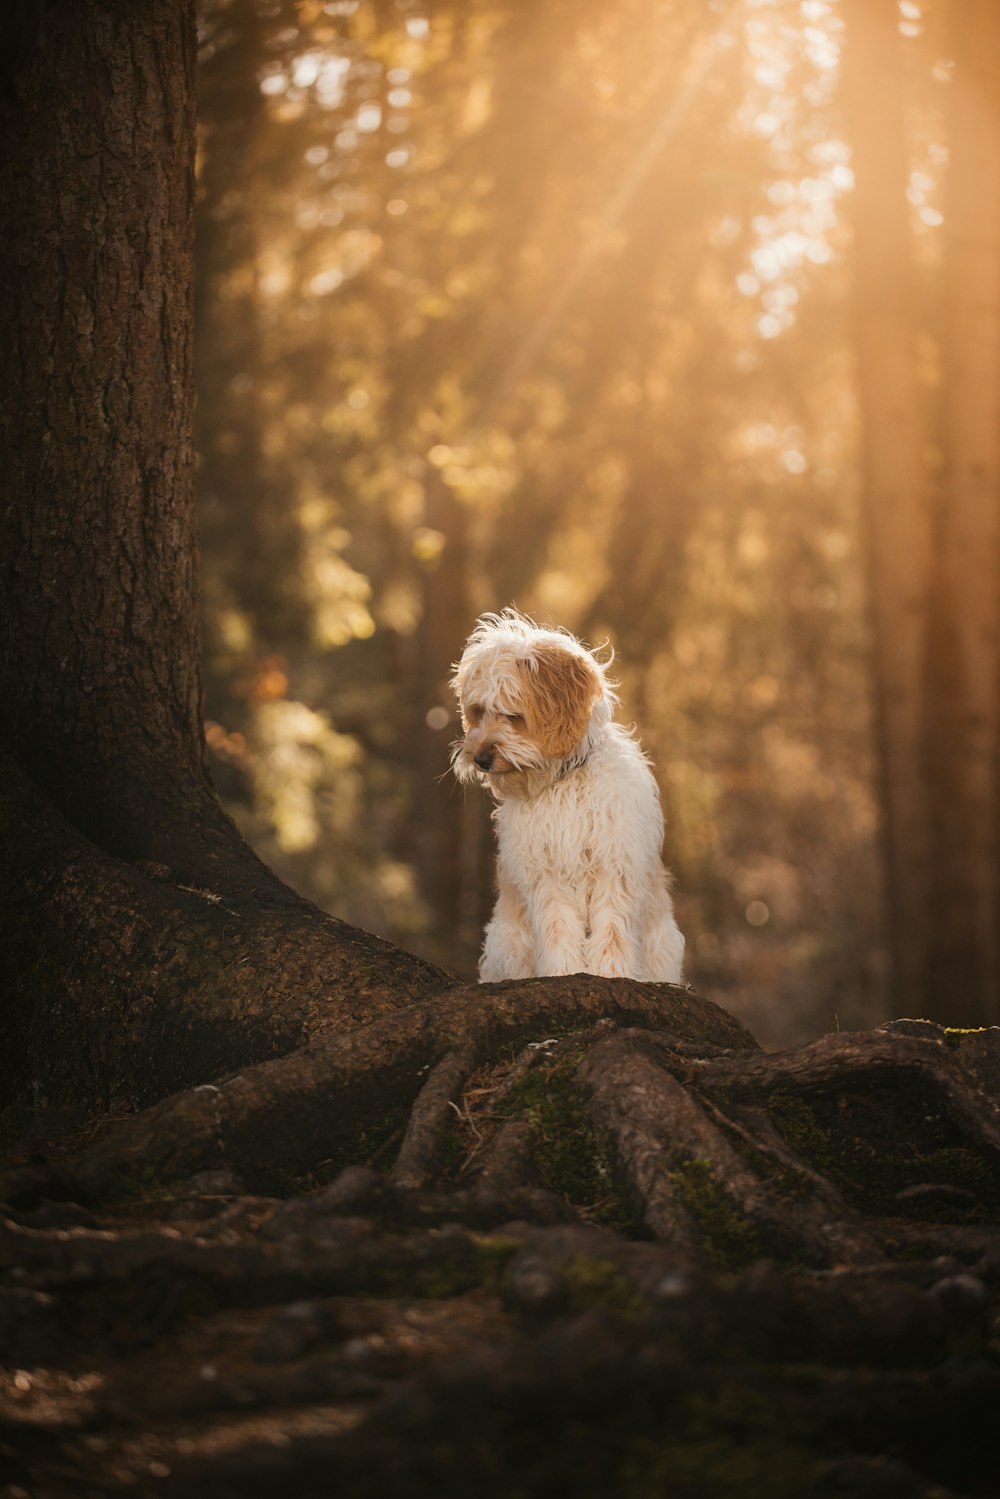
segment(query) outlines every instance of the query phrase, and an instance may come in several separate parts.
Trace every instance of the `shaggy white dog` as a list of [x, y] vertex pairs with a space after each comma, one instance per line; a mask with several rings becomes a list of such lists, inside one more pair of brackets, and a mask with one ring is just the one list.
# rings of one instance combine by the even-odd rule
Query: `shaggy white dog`
[[483, 982], [580, 972], [677, 983], [681, 979], [684, 942], [674, 919], [668, 876], [659, 857], [664, 825], [658, 790], [647, 759], [629, 730], [611, 721], [617, 700], [603, 664], [568, 632], [539, 628], [517, 611], [481, 616], [455, 669], [452, 684], [459, 698], [464, 736], [453, 748], [452, 764], [458, 779], [485, 784], [499, 803], [493, 814], [498, 836], [498, 900], [485, 934], [479, 974]]

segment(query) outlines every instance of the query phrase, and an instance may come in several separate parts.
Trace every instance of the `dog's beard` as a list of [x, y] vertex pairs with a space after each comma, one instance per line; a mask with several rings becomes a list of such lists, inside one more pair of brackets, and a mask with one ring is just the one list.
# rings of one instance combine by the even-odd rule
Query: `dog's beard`
[[457, 740], [452, 747], [452, 767], [458, 781], [479, 783], [498, 799], [513, 798], [527, 800], [558, 779], [566, 763], [565, 759], [545, 756], [537, 746], [520, 737], [516, 740], [499, 735], [490, 740], [495, 755], [508, 769], [485, 771], [475, 764], [474, 757], [480, 747], [474, 743], [470, 746], [465, 739]]

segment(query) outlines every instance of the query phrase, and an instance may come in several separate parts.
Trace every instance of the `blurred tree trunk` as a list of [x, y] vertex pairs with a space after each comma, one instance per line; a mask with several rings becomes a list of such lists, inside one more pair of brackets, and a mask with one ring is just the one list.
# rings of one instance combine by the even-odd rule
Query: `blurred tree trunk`
[[862, 476], [868, 549], [876, 709], [880, 733], [881, 787], [887, 867], [894, 1013], [918, 1012], [922, 1001], [929, 842], [922, 751], [925, 636], [931, 542], [929, 494], [924, 452], [926, 440], [916, 369], [917, 306], [906, 196], [909, 162], [903, 126], [902, 58], [895, 0], [844, 0], [848, 29], [843, 72], [844, 97], [855, 177], [854, 216], [855, 332], [863, 429]]
[[950, 50], [956, 66], [949, 88], [947, 120], [949, 155], [945, 217], [943, 384], [944, 479], [936, 522], [934, 582], [929, 623], [928, 766], [930, 789], [931, 868], [927, 974], [930, 993], [961, 996], [955, 1008], [983, 1023], [1000, 1021], [1000, 800], [1000, 319], [1000, 12], [994, 0], [953, 1], [950, 10]]
[[441, 982], [438, 971], [316, 912], [275, 879], [239, 837], [216, 800], [204, 766], [192, 470], [192, 274], [194, 13], [190, 0], [122, 7], [110, 0], [62, 1], [46, 10], [45, 45], [16, 58], [2, 105], [7, 148], [0, 213], [5, 299], [0, 360], [16, 376], [3, 390], [2, 655], [5, 899], [0, 910], [0, 978], [11, 1010], [4, 1023], [11, 1086], [99, 1100], [148, 1097], [284, 1049], [332, 1019], [368, 1019]]
[[[949, 149], [941, 294], [942, 383], [921, 392], [917, 374], [917, 339], [927, 326], [915, 292], [909, 207], [905, 196], [911, 164], [904, 127], [906, 87], [896, 5], [849, 0], [844, 89], [855, 168], [855, 263], [859, 376], [864, 432], [863, 461], [874, 635], [876, 699], [880, 722], [893, 960], [893, 1008], [969, 1025], [1000, 1021], [998, 918], [1000, 914], [1000, 587], [1000, 92], [997, 85], [1000, 15], [992, 0], [950, 6], [951, 50], [955, 63], [946, 116]], [[929, 453], [938, 432], [943, 451], [943, 480], [931, 475]]]
[[213, 9], [199, 88], [199, 121], [202, 133], [196, 228], [198, 251], [195, 263], [195, 366], [199, 512], [205, 558], [215, 566], [215, 591], [253, 617], [265, 648], [272, 649], [302, 634], [300, 528], [287, 477], [265, 452], [261, 372], [264, 367], [259, 262], [263, 190], [261, 160], [266, 157], [266, 108], [258, 80], [269, 57], [268, 44], [278, 24], [294, 22], [294, 10], [287, 4], [284, 14], [266, 15], [255, 0], [238, 0], [231, 6]]
[[[487, 912], [483, 909], [481, 861], [488, 838], [483, 794], [460, 789], [448, 770], [442, 733], [421, 721], [430, 708], [454, 705], [449, 682], [451, 663], [457, 660], [475, 619], [469, 582], [468, 525], [467, 509], [433, 468], [425, 480], [425, 525], [448, 539], [432, 571], [425, 573], [420, 624], [416, 635], [411, 679], [414, 692], [413, 721], [419, 725], [416, 749], [418, 784], [424, 789], [414, 809], [413, 856], [420, 888], [437, 917], [442, 949], [462, 952], [471, 961], [477, 953]], [[460, 732], [460, 725], [452, 723], [453, 732]]]

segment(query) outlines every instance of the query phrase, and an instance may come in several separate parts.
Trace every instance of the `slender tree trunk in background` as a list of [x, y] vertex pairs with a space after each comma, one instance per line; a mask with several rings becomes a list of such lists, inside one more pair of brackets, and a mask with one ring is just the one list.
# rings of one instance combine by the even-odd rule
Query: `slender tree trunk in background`
[[1000, 10], [994, 0], [965, 0], [951, 6], [950, 50], [956, 66], [947, 94], [949, 161], [945, 215], [943, 394], [944, 479], [936, 530], [936, 562], [929, 634], [927, 728], [931, 847], [931, 907], [928, 920], [928, 978], [933, 993], [955, 996], [955, 1011], [981, 1023], [1000, 1023], [1000, 661]]
[[266, 415], [261, 402], [262, 318], [259, 267], [262, 159], [267, 117], [258, 77], [269, 57], [268, 42], [277, 22], [253, 0], [239, 0], [213, 17], [215, 24], [200, 76], [199, 119], [202, 135], [196, 227], [198, 250], [195, 265], [195, 363], [199, 514], [205, 558], [211, 558], [225, 600], [252, 615], [265, 650], [290, 637], [289, 621], [301, 617], [293, 601], [301, 589], [301, 529], [287, 479], [265, 452]]
[[[481, 793], [460, 788], [448, 770], [448, 743], [461, 729], [453, 720], [450, 736], [428, 725], [420, 727], [417, 749], [418, 784], [425, 789], [414, 811], [414, 858], [419, 884], [452, 948], [467, 952], [471, 958], [477, 948], [484, 917], [474, 852], [482, 841], [483, 810], [479, 802]], [[425, 482], [425, 525], [448, 538], [435, 568], [425, 576], [420, 624], [414, 640], [413, 681], [416, 694], [414, 721], [418, 722], [434, 706], [454, 706], [448, 683], [451, 663], [458, 659], [474, 619], [468, 584], [468, 517], [464, 506], [436, 470], [429, 470]]]
[[923, 1001], [929, 843], [922, 748], [925, 638], [931, 541], [928, 483], [924, 454], [926, 437], [916, 372], [916, 304], [906, 192], [910, 164], [903, 132], [902, 61], [895, 0], [846, 0], [842, 8], [848, 25], [843, 71], [843, 90], [855, 177], [854, 210], [855, 331], [863, 431], [862, 478], [867, 525], [876, 707], [880, 731], [882, 799], [887, 862], [893, 1013], [919, 1012]]
[[0, 530], [2, 742], [5, 898], [0, 907], [0, 988], [12, 1009], [4, 1019], [6, 1082], [50, 1097], [147, 1098], [287, 1048], [325, 1024], [368, 1019], [442, 983], [437, 970], [320, 914], [279, 883], [243, 843], [214, 796], [204, 765], [192, 473], [192, 273], [194, 12], [191, 0], [121, 6], [113, 0], [58, 0], [45, 9], [45, 47], [18, 61], [0, 106], [6, 146], [0, 213], [0, 267], [4, 287], [0, 363], [9, 374], [0, 397], [4, 507]]
[[[925, 328], [914, 292], [910, 216], [905, 197], [911, 162], [904, 131], [905, 99], [902, 47], [895, 4], [848, 0], [844, 90], [854, 157], [857, 324], [877, 700], [880, 719], [893, 959], [893, 1008], [968, 1026], [1000, 1021], [1000, 315], [1000, 13], [992, 0], [952, 3], [949, 12], [954, 73], [947, 87], [946, 130], [949, 153], [940, 303], [941, 384], [921, 394], [916, 373], [916, 339]], [[942, 480], [931, 477], [928, 454], [938, 432], [944, 457]]]

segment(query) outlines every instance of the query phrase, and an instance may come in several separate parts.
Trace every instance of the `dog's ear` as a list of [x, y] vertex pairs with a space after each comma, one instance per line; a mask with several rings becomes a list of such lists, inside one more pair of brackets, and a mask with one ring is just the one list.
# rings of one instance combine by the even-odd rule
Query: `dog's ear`
[[555, 758], [567, 755], [585, 734], [592, 706], [603, 690], [598, 671], [586, 658], [555, 645], [541, 645], [534, 651], [534, 667], [525, 662], [518, 662], [524, 680], [529, 731], [545, 755]]

